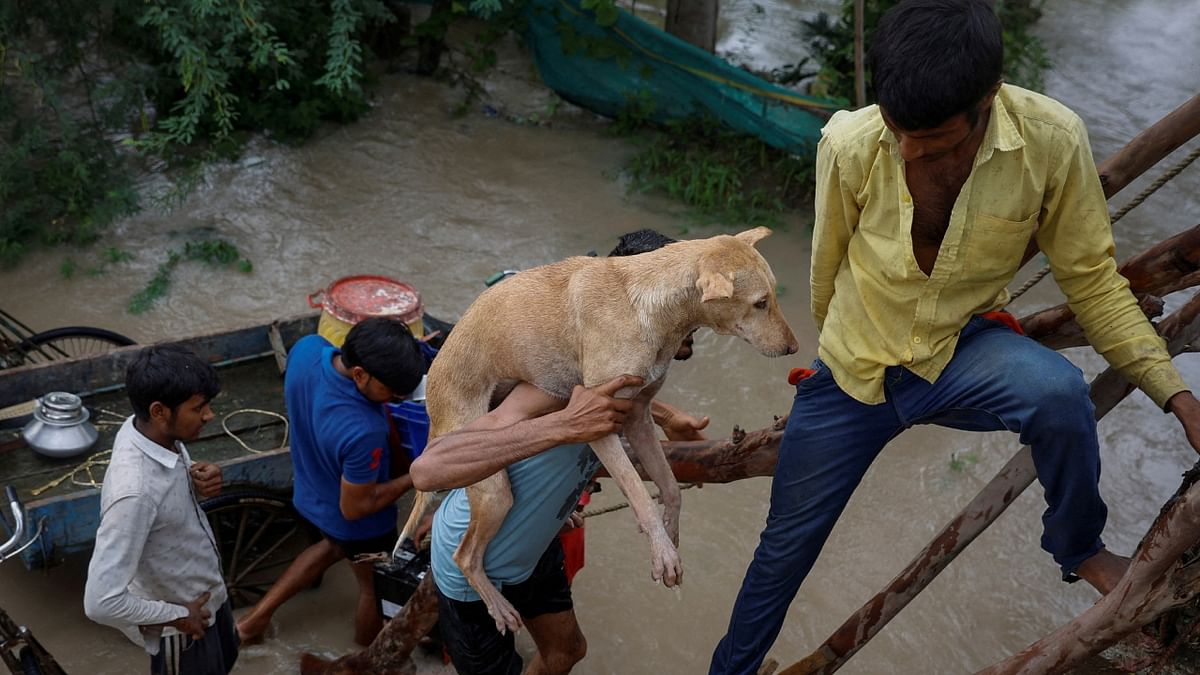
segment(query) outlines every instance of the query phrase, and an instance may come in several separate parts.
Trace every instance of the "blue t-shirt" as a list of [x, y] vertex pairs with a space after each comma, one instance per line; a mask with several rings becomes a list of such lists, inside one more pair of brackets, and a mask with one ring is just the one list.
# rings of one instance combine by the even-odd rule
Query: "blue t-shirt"
[[351, 483], [363, 484], [389, 481], [388, 423], [383, 406], [369, 401], [357, 389], [353, 381], [335, 370], [331, 359], [340, 352], [318, 334], [299, 339], [288, 356], [284, 390], [290, 425], [292, 459], [294, 471], [294, 505], [301, 514], [326, 534], [341, 540], [363, 540], [386, 534], [396, 527], [397, 509], [393, 504], [376, 513], [351, 521], [342, 516], [339, 504], [342, 477]]
[[[588, 445], [568, 445], [556, 447], [507, 467], [514, 503], [485, 553], [484, 565], [487, 576], [496, 585], [521, 583], [531, 575], [539, 559], [575, 508], [580, 496], [601, 464]], [[478, 595], [465, 579], [453, 556], [469, 524], [470, 510], [465, 488], [452, 490], [435, 514], [432, 533], [431, 555], [434, 578], [441, 592], [449, 598], [465, 602], [479, 601]]]

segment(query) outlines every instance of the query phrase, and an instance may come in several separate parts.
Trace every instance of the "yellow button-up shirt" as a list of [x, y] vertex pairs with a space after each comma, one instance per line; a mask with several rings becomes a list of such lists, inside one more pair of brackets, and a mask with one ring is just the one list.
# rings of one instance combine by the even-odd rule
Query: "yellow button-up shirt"
[[953, 206], [948, 227], [930, 276], [916, 264], [911, 233], [914, 208], [896, 138], [884, 125], [877, 106], [836, 113], [824, 128], [817, 154], [816, 206], [811, 267], [811, 310], [820, 333], [819, 354], [845, 393], [868, 405], [884, 402], [883, 381], [886, 367], [901, 364], [926, 380], [934, 383], [953, 355], [960, 331], [972, 316], [1004, 307], [1010, 297], [1006, 287], [1015, 276], [1031, 236], [1048, 258], [1054, 276], [1095, 350], [1162, 407], [1173, 394], [1187, 389], [1159, 337], [1139, 309], [1125, 278], [1118, 274], [1107, 208], [1082, 120], [1064, 106], [1044, 96], [1006, 84], [997, 95], [973, 168]]

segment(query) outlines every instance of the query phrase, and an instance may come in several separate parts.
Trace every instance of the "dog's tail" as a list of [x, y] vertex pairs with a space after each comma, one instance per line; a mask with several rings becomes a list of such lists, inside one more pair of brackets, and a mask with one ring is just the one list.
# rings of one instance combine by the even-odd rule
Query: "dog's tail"
[[393, 550], [393, 558], [399, 555], [404, 542], [412, 540], [416, 543], [414, 537], [416, 530], [427, 514], [433, 503], [432, 492], [415, 491], [415, 495], [413, 507]]

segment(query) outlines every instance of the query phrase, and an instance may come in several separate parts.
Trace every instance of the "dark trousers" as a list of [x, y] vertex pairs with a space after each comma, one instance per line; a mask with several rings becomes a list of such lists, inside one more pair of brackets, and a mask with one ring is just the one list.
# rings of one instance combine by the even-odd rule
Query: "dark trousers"
[[238, 657], [239, 640], [228, 599], [216, 613], [216, 620], [207, 629], [203, 639], [196, 640], [187, 635], [179, 634], [161, 637], [158, 654], [151, 657], [151, 675], [227, 675], [233, 667]]
[[1061, 355], [992, 321], [975, 316], [962, 331], [954, 356], [933, 385], [900, 366], [886, 370], [885, 403], [867, 406], [840, 390], [827, 366], [817, 361], [815, 375], [800, 381], [780, 449], [767, 522], [737, 598], [727, 632], [715, 650], [709, 673], [755, 673], [780, 631], [787, 610], [853, 492], [870, 465], [888, 441], [913, 424], [932, 424], [973, 431], [1007, 430], [1018, 433], [1021, 443], [1029, 445], [1048, 506], [1043, 515], [1042, 545], [1062, 568], [1065, 580], [1073, 580], [1073, 570], [1103, 547], [1100, 538], [1108, 513], [1097, 489], [1100, 467], [1094, 411], [1082, 373]]

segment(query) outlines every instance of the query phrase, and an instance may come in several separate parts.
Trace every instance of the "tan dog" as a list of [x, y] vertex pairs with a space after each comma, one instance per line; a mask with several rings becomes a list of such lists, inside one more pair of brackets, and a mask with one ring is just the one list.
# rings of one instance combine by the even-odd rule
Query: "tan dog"
[[[627, 373], [643, 377], [644, 387], [619, 391], [616, 396], [635, 400], [623, 431], [643, 466], [660, 490], [664, 511], [660, 520], [648, 492], [614, 434], [591, 443], [591, 447], [630, 503], [638, 523], [651, 541], [653, 578], [669, 587], [681, 582], [682, 570], [677, 550], [681, 493], [654, 431], [648, 409], [682, 340], [694, 329], [707, 326], [719, 334], [738, 335], [769, 357], [795, 353], [799, 347], [776, 302], [774, 274], [753, 245], [771, 232], [763, 226], [743, 233], [674, 243], [654, 251], [626, 257], [576, 257], [520, 273], [480, 295], [450, 334], [429, 372], [426, 403], [431, 422], [430, 438], [456, 431], [482, 416], [520, 381], [529, 382], [555, 396], [567, 399], [575, 385], [595, 386]], [[505, 470], [466, 488], [472, 520], [454, 558], [502, 631], [521, 627], [520, 616], [487, 579], [483, 567], [484, 553], [513, 503]], [[400, 540], [409, 538], [428, 507], [429, 493], [420, 493]]]

